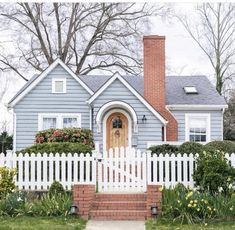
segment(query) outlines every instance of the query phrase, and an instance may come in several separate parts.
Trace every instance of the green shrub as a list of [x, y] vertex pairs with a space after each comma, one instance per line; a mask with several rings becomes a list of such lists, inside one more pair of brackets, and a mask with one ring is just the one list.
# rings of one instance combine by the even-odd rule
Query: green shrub
[[0, 167], [0, 199], [13, 191], [15, 188], [14, 176], [16, 175], [16, 170], [14, 169], [10, 169], [6, 167]]
[[217, 150], [224, 151], [222, 152], [229, 153], [235, 153], [235, 142], [229, 141], [214, 141], [207, 143], [205, 146], [205, 151], [215, 152]]
[[152, 146], [148, 149], [153, 153], [176, 153], [178, 151], [178, 147], [173, 145], [167, 144], [162, 144], [164, 145], [158, 145]]
[[40, 200], [36, 200], [27, 207], [27, 213], [28, 215], [37, 216], [66, 216], [70, 213], [69, 212], [72, 202], [72, 198], [70, 194], [55, 194], [52, 196], [49, 195], [49, 193], [43, 195]]
[[38, 132], [35, 137], [35, 143], [58, 142], [65, 142], [80, 143], [88, 146], [91, 148], [95, 147], [94, 146], [93, 138], [91, 130], [87, 129], [77, 128], [65, 128], [61, 129], [50, 129]]
[[52, 196], [56, 194], [65, 194], [65, 191], [62, 184], [57, 181], [54, 181], [50, 187], [49, 190], [49, 195]]
[[5, 196], [4, 199], [0, 200], [0, 216], [10, 216], [12, 217], [22, 215], [25, 213], [25, 209], [26, 193], [22, 192], [16, 191]]
[[209, 193], [201, 193], [197, 191], [193, 191], [181, 186], [177, 187], [177, 186], [173, 189], [163, 189], [162, 194], [163, 197], [162, 202], [162, 211], [161, 216], [166, 219], [182, 223], [186, 223], [190, 224], [198, 222], [199, 223], [207, 221], [211, 219], [233, 219], [235, 214], [235, 197], [226, 197], [220, 194], [213, 196]]
[[215, 194], [219, 192], [220, 192], [220, 189], [224, 195], [228, 195], [230, 187], [231, 187], [235, 180], [235, 169], [229, 165], [224, 153], [225, 152], [219, 151], [209, 152], [203, 151], [196, 160], [196, 163], [197, 167], [194, 172], [193, 174], [193, 178], [195, 182], [196, 185], [200, 187], [201, 190], [210, 192], [211, 194]]
[[186, 153], [188, 154], [193, 153], [193, 154], [197, 153], [201, 153], [203, 150], [204, 146], [202, 144], [195, 142], [185, 142], [179, 146], [179, 152], [182, 153]]
[[21, 150], [16, 153], [22, 152], [21, 153], [44, 153], [44, 152], [49, 153], [91, 153], [92, 149], [92, 148], [86, 145], [79, 143], [60, 142], [56, 143], [55, 142], [53, 143], [48, 143], [36, 144], [32, 146]]

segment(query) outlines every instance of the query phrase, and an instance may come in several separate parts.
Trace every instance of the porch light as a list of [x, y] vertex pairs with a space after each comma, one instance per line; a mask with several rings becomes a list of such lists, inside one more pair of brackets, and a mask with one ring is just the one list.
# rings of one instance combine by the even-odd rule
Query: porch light
[[156, 217], [158, 214], [157, 207], [158, 206], [155, 205], [151, 206], [151, 212], [152, 216]]
[[69, 211], [69, 215], [76, 215], [78, 210], [78, 207], [74, 204], [72, 204]]
[[143, 115], [142, 119], [142, 123], [144, 123], [144, 125], [147, 121], [147, 119], [145, 115]]

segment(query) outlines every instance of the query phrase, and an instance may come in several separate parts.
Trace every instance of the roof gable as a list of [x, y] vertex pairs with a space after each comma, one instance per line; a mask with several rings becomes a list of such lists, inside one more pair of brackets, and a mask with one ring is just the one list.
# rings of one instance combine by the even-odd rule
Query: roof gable
[[52, 71], [59, 65], [73, 77], [88, 93], [92, 95], [94, 94], [92, 90], [78, 77], [77, 76], [72, 70], [59, 59], [56, 59], [52, 64], [39, 75], [36, 76], [36, 75], [31, 78], [21, 89], [10, 101], [8, 104], [9, 107], [13, 107], [27, 94], [37, 85]]
[[95, 94], [92, 95], [88, 101], [89, 105], [90, 104], [106, 89], [117, 79], [129, 90], [139, 99], [139, 101], [143, 103], [149, 110], [150, 111], [164, 124], [168, 123], [167, 122], [150, 104], [129, 84], [117, 71], [110, 79], [97, 90]]

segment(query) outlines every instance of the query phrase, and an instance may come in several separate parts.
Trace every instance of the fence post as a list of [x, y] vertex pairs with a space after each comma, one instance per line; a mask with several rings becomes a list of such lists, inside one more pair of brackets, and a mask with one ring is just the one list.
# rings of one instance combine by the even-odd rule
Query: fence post
[[147, 185], [150, 184], [151, 184], [151, 170], [152, 172], [151, 167], [151, 152], [152, 151], [148, 150], [147, 149], [146, 154], [147, 163], [146, 168], [147, 172], [146, 173], [147, 177], [146, 181]]
[[11, 168], [13, 168], [13, 151], [11, 150], [6, 150], [6, 165], [5, 163], [6, 167]]

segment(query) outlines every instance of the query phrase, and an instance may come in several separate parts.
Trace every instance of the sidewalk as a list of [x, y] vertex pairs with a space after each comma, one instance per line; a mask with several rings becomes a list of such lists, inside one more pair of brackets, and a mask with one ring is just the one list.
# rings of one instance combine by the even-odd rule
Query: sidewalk
[[89, 220], [88, 222], [85, 230], [145, 230], [145, 222], [143, 221], [103, 221]]

